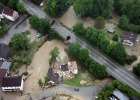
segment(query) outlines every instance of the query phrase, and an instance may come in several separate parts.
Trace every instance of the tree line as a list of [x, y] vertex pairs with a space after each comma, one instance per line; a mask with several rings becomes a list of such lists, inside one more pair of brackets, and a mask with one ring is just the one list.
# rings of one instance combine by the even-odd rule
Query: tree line
[[57, 31], [56, 31], [52, 28], [51, 27], [49, 20], [45, 18], [38, 18], [38, 16], [36, 15], [32, 15], [29, 20], [29, 22], [32, 28], [36, 29], [38, 32], [44, 36], [48, 34], [50, 37], [51, 38], [61, 38]]
[[89, 53], [87, 49], [81, 49], [81, 45], [77, 42], [75, 43], [71, 43], [68, 47], [67, 51], [70, 57], [75, 59], [76, 61], [80, 63], [81, 67], [82, 67], [87, 70], [92, 74], [97, 77], [103, 79], [101, 78], [105, 78], [107, 75], [106, 68], [105, 66], [100, 64], [91, 58], [89, 57]]
[[108, 97], [112, 94], [115, 89], [118, 89], [119, 90], [123, 93], [129, 97], [134, 96], [138, 96], [136, 97], [140, 98], [140, 93], [138, 92], [137, 92], [128, 86], [123, 84], [120, 82], [116, 80], [114, 81], [109, 85], [105, 85], [104, 88], [99, 91], [98, 95], [98, 99], [96, 100], [108, 100]]
[[128, 1], [124, 0], [114, 0], [113, 7], [114, 7], [114, 11], [118, 14], [122, 16], [120, 20], [120, 22], [119, 26], [123, 29], [130, 31], [135, 31], [133, 32], [139, 33], [140, 31], [140, 0], [126, 0]]
[[109, 56], [116, 61], [121, 64], [130, 63], [131, 63], [137, 59], [137, 57], [133, 55], [131, 56], [127, 54], [123, 45], [121, 42], [115, 43], [110, 43], [106, 38], [105, 32], [104, 31], [100, 31], [93, 28], [89, 27], [85, 29], [83, 23], [80, 22], [73, 26], [73, 30], [75, 33], [77, 35], [83, 38], [84, 38], [94, 46], [96, 47]]

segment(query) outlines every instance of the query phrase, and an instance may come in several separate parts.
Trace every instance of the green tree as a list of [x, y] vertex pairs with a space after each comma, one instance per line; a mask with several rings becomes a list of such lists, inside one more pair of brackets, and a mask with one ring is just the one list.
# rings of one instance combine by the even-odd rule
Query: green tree
[[43, 84], [41, 79], [39, 79], [38, 84], [41, 88]]
[[136, 67], [133, 67], [133, 73], [140, 77], [140, 63], [138, 63]]
[[95, 61], [93, 60], [89, 67], [89, 69], [90, 73], [91, 73], [99, 78], [103, 78], [107, 76], [106, 67], [102, 65], [101, 65]]
[[74, 5], [74, 10], [76, 14], [76, 15], [87, 16], [91, 16], [92, 13], [91, 12], [92, 8], [93, 0], [76, 0], [75, 4]]
[[88, 57], [89, 57], [89, 53], [87, 49], [81, 49], [79, 53], [78, 57], [80, 60], [81, 61], [85, 62]]
[[50, 38], [60, 38], [59, 33], [54, 29], [50, 29], [49, 34]]
[[81, 47], [79, 43], [77, 42], [73, 43], [71, 43], [68, 47], [68, 53], [73, 57], [77, 57], [79, 53]]
[[16, 9], [16, 5], [18, 4], [18, 0], [9, 0], [8, 3], [8, 7], [12, 9]]
[[36, 29], [39, 33], [43, 35], [48, 34], [51, 28], [49, 20], [47, 19], [40, 18], [40, 19], [35, 15], [33, 15], [29, 20], [29, 22], [31, 26], [32, 27]]
[[124, 28], [122, 29], [127, 29], [127, 25], [129, 24], [129, 20], [127, 16], [125, 15], [124, 15], [120, 18], [119, 23], [119, 27]]
[[51, 64], [55, 59], [56, 61], [56, 57], [58, 57], [59, 53], [59, 48], [58, 47], [54, 47], [54, 49], [50, 51], [52, 52], [48, 53], [51, 55], [50, 62]]
[[39, 19], [37, 15], [32, 15], [29, 20], [29, 22], [32, 28], [37, 29], [38, 27], [38, 25]]
[[73, 26], [73, 30], [75, 33], [76, 34], [80, 35], [84, 35], [85, 31], [83, 23], [80, 22], [78, 23]]
[[127, 54], [124, 47], [122, 43], [118, 42], [117, 44], [113, 44], [113, 43], [109, 45], [107, 49], [108, 49], [108, 54], [109, 54], [111, 58], [115, 59], [118, 63], [123, 64], [125, 63], [125, 60], [127, 56]]
[[22, 33], [20, 34], [14, 34], [14, 35], [11, 39], [12, 45], [15, 49], [19, 50], [20, 49], [27, 49], [29, 46], [29, 41], [30, 41], [27, 37], [27, 35], [25, 35]]
[[103, 17], [100, 16], [95, 19], [95, 23], [94, 27], [97, 29], [103, 29], [105, 26], [105, 21]]
[[24, 6], [24, 3], [20, 2], [18, 2], [17, 7], [18, 11], [21, 13], [26, 13], [26, 10]]
[[120, 14], [121, 12], [122, 6], [123, 6], [121, 2], [123, 0], [114, 0], [113, 5], [115, 13], [116, 12]]
[[45, 10], [46, 10], [47, 13], [54, 17], [58, 17], [58, 16], [62, 15], [68, 4], [69, 0], [46, 0], [46, 2], [47, 6]]

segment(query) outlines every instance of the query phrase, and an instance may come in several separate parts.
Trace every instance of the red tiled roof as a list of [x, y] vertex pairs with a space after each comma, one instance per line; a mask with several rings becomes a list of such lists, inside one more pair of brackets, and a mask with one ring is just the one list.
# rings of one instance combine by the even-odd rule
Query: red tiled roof
[[0, 69], [0, 85], [2, 83], [3, 79], [3, 78], [6, 74], [8, 70], [6, 69]]
[[4, 9], [3, 13], [6, 15], [13, 16], [14, 10], [11, 9], [7, 7], [4, 7]]

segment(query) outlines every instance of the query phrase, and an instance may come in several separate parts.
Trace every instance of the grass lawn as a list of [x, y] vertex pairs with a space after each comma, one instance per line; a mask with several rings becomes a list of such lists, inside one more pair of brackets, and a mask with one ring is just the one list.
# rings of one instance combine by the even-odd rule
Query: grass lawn
[[93, 81], [93, 77], [88, 77], [86, 78], [82, 77], [82, 74], [85, 74], [83, 72], [79, 71], [75, 78], [74, 78], [70, 80], [63, 80], [63, 83], [66, 84], [79, 87], [84, 87], [89, 86], [91, 85], [85, 84], [81, 85], [80, 82], [82, 80], [86, 81], [88, 83]]

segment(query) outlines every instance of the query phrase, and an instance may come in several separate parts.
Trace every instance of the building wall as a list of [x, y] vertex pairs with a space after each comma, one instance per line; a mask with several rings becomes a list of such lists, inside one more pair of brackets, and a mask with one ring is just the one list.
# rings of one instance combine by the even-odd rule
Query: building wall
[[17, 12], [15, 16], [10, 16], [3, 14], [4, 17], [9, 20], [14, 21], [19, 17], [18, 13]]

